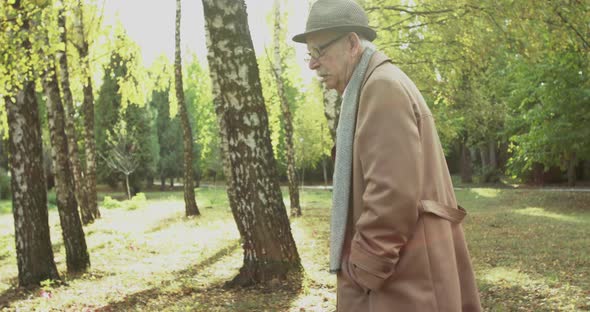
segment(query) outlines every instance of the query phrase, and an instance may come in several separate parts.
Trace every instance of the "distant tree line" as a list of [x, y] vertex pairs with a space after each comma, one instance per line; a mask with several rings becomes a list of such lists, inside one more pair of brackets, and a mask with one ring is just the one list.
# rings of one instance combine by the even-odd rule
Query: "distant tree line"
[[463, 181], [494, 182], [505, 176], [516, 182], [542, 183], [566, 181], [573, 186], [578, 179], [590, 179], [590, 29], [590, 16], [588, 12], [588, 1], [471, 1], [418, 1], [411, 4], [397, 0], [367, 0], [362, 2], [370, 15], [371, 24], [378, 29], [377, 45], [383, 48], [392, 59], [418, 83], [435, 115], [443, 144], [452, 168], [461, 175]]

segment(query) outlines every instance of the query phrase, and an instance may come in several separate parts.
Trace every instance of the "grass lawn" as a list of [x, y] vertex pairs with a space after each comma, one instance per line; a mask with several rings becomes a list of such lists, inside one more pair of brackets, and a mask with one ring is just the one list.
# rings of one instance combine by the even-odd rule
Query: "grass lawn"
[[[45, 284], [43, 288], [32, 291], [16, 289], [17, 268], [14, 249], [13, 222], [9, 202], [0, 202], [0, 311], [251, 311], [333, 311], [335, 304], [335, 277], [327, 272], [328, 261], [329, 211], [331, 193], [326, 191], [302, 191], [301, 196], [304, 217], [292, 219], [292, 230], [306, 271], [301, 285], [295, 286], [286, 282], [252, 288], [227, 290], [221, 287], [236, 274], [241, 265], [242, 255], [238, 233], [226, 200], [225, 191], [219, 188], [198, 189], [197, 200], [202, 216], [188, 219], [184, 217], [184, 206], [181, 193], [147, 193], [147, 199], [124, 202], [103, 201], [102, 218], [85, 229], [92, 265], [91, 271], [81, 276], [67, 276], [58, 215], [54, 208], [50, 209], [50, 220], [56, 263], [67, 285]], [[465, 227], [484, 307], [487, 311], [590, 311], [590, 193], [544, 192], [532, 190], [502, 190], [474, 188], [456, 191], [459, 200], [469, 213]]]

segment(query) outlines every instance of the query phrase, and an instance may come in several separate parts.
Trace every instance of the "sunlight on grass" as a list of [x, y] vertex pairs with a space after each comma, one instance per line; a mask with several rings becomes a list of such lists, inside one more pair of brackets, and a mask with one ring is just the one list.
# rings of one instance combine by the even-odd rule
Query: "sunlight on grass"
[[557, 283], [544, 278], [534, 278], [527, 274], [516, 269], [504, 267], [495, 267], [479, 273], [481, 281], [484, 281], [486, 291], [498, 294], [506, 294], [510, 300], [505, 299], [496, 306], [490, 307], [494, 310], [503, 310], [499, 307], [509, 304], [508, 309], [512, 300], [521, 303], [532, 299], [538, 305], [548, 309], [553, 309], [557, 308], [561, 311], [576, 311], [578, 306], [578, 300], [584, 297], [584, 292], [581, 288], [565, 283]]
[[495, 284], [500, 283], [504, 283], [513, 286], [525, 286], [532, 283], [532, 281], [528, 275], [520, 272], [518, 270], [501, 267], [496, 267], [498, 268], [493, 268], [484, 273], [481, 277], [483, 281], [484, 280]]
[[485, 188], [473, 188], [469, 190], [477, 195], [475, 196], [478, 196], [488, 198], [494, 198], [498, 196], [500, 194], [501, 190], [497, 189]]
[[583, 217], [578, 217], [559, 214], [547, 211], [545, 209], [536, 207], [527, 207], [529, 208], [514, 210], [514, 212], [522, 215], [549, 218], [560, 221], [572, 222], [577, 223], [586, 222]]
[[336, 276], [328, 272], [329, 262], [328, 252], [329, 248], [328, 240], [329, 234], [329, 217], [331, 201], [331, 192], [321, 191], [304, 191], [301, 197], [303, 217], [292, 219], [291, 224], [292, 230], [301, 258], [302, 265], [305, 271], [305, 277], [301, 291], [291, 304], [289, 311], [330, 311], [334, 309], [336, 298]]
[[10, 213], [12, 210], [12, 201], [10, 200], [0, 200], [0, 215]]

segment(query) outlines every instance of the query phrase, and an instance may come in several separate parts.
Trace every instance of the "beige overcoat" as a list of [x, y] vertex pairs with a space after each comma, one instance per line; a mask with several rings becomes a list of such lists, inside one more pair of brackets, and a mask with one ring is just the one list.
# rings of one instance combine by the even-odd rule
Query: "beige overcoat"
[[342, 269], [337, 276], [337, 304], [339, 312], [351, 311], [360, 312], [394, 311], [407, 312], [445, 311], [450, 312], [481, 310], [477, 287], [461, 223], [466, 211], [458, 207], [443, 152], [431, 113], [415, 84], [382, 53], [376, 52], [371, 59], [360, 94], [354, 142], [351, 206], [343, 255]]

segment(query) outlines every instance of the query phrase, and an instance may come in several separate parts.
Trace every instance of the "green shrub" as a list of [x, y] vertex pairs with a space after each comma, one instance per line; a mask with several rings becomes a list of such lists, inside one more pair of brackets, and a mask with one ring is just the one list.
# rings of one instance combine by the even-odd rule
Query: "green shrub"
[[105, 196], [101, 205], [101, 207], [103, 207], [109, 209], [117, 208], [121, 207], [121, 203], [118, 201], [109, 196]]
[[138, 208], [139, 208], [146, 203], [147, 199], [145, 194], [143, 193], [137, 193], [132, 199], [126, 202], [126, 208], [129, 210], [134, 210]]

